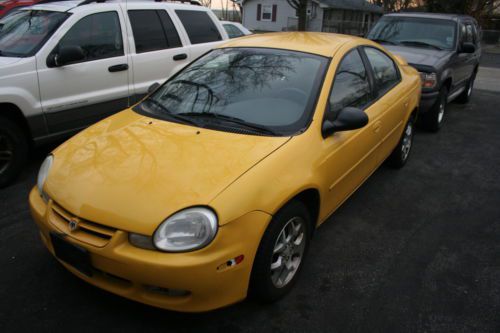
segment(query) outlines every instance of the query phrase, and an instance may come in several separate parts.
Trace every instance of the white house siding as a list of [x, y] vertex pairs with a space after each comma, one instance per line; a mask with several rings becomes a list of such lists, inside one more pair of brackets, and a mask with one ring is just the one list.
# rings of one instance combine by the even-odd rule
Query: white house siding
[[322, 31], [323, 19], [323, 8], [322, 8], [315, 3], [312, 3], [311, 14], [307, 19], [307, 30], [310, 31]]
[[[286, 0], [248, 0], [244, 2], [243, 18], [242, 22], [244, 26], [251, 30], [272, 31], [285, 31], [288, 26], [289, 16], [292, 22], [296, 15], [295, 10], [288, 4]], [[257, 20], [257, 4], [266, 5], [277, 5], [276, 22]]]

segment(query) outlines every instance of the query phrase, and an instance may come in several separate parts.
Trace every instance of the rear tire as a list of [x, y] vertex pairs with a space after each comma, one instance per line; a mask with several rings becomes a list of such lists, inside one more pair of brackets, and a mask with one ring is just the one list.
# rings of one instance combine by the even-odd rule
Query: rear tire
[[474, 83], [476, 75], [476, 72], [474, 72], [471, 76], [468, 81], [465, 90], [457, 97], [456, 101], [462, 104], [465, 104], [469, 102], [472, 94], [473, 88]]
[[448, 88], [444, 86], [441, 89], [436, 102], [430, 110], [426, 112], [421, 115], [422, 124], [425, 129], [432, 132], [438, 132], [442, 126], [446, 112], [447, 104], [448, 92]]
[[19, 176], [28, 158], [29, 145], [23, 128], [10, 119], [0, 115], [0, 188], [4, 187], [9, 184]]
[[389, 166], [393, 168], [398, 169], [402, 168], [406, 163], [410, 155], [413, 144], [414, 132], [414, 117], [410, 115], [410, 118], [406, 124], [400, 140], [398, 144], [393, 151], [386, 161]]
[[305, 205], [299, 201], [291, 201], [275, 215], [265, 232], [261, 240], [253, 266], [251, 276], [249, 294], [255, 299], [262, 302], [272, 302], [281, 298], [289, 292], [295, 283], [303, 265], [304, 259], [308, 249], [311, 232], [311, 220], [310, 215]]

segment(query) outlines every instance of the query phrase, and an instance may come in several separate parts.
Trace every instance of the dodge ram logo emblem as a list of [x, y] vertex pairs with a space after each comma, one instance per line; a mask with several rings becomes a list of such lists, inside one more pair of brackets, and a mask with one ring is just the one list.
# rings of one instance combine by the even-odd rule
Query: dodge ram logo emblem
[[79, 225], [79, 221], [76, 219], [71, 219], [69, 222], [69, 228], [71, 232], [76, 231], [78, 229]]

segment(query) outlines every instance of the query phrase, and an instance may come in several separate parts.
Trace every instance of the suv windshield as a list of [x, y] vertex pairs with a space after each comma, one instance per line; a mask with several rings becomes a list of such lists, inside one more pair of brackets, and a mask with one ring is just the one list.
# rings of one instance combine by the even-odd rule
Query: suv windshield
[[192, 124], [203, 127], [235, 132], [262, 135], [289, 135], [305, 129], [308, 125], [328, 61], [325, 57], [298, 52], [273, 49], [253, 48], [227, 48], [212, 51], [188, 66], [168, 81], [133, 110], [163, 119]]
[[0, 20], [0, 56], [21, 57], [26, 57], [34, 55], [38, 50], [48, 39], [69, 15], [66, 13], [47, 11], [35, 10], [21, 10], [7, 16]]
[[404, 45], [427, 48], [450, 50], [454, 48], [456, 33], [456, 23], [450, 20], [408, 17], [395, 17], [387, 16], [380, 19], [367, 37], [372, 40], [384, 43], [399, 45]]

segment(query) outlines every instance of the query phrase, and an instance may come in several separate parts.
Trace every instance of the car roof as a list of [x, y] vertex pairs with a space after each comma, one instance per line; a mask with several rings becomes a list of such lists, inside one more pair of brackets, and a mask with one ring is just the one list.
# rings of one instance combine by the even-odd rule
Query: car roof
[[283, 49], [315, 54], [323, 56], [330, 57], [346, 42], [355, 40], [364, 41], [364, 39], [358, 37], [331, 33], [309, 32], [278, 32], [274, 33], [256, 34], [234, 39], [220, 46], [221, 48], [230, 47], [255, 47], [268, 48]]
[[[73, 9], [78, 7], [83, 4], [84, 0], [72, 0], [68, 1], [57, 1], [44, 3], [35, 5], [29, 8], [39, 10], [43, 10], [65, 12]], [[166, 6], [174, 8], [194, 8], [198, 10], [201, 10], [206, 7], [198, 6], [194, 6], [190, 4], [176, 3], [162, 2], [158, 2], [151, 0], [125, 0], [129, 4], [143, 4], [146, 6], [154, 4], [161, 4], [162, 6]], [[92, 2], [84, 5], [86, 9], [89, 6], [101, 6], [104, 4], [126, 2], [121, 0], [108, 0], [104, 2]]]
[[441, 19], [458, 21], [459, 20], [474, 20], [471, 16], [458, 14], [436, 13], [413, 12], [402, 12], [400, 13], [392, 13], [384, 15], [384, 16], [393, 17], [409, 17], [428, 18]]

